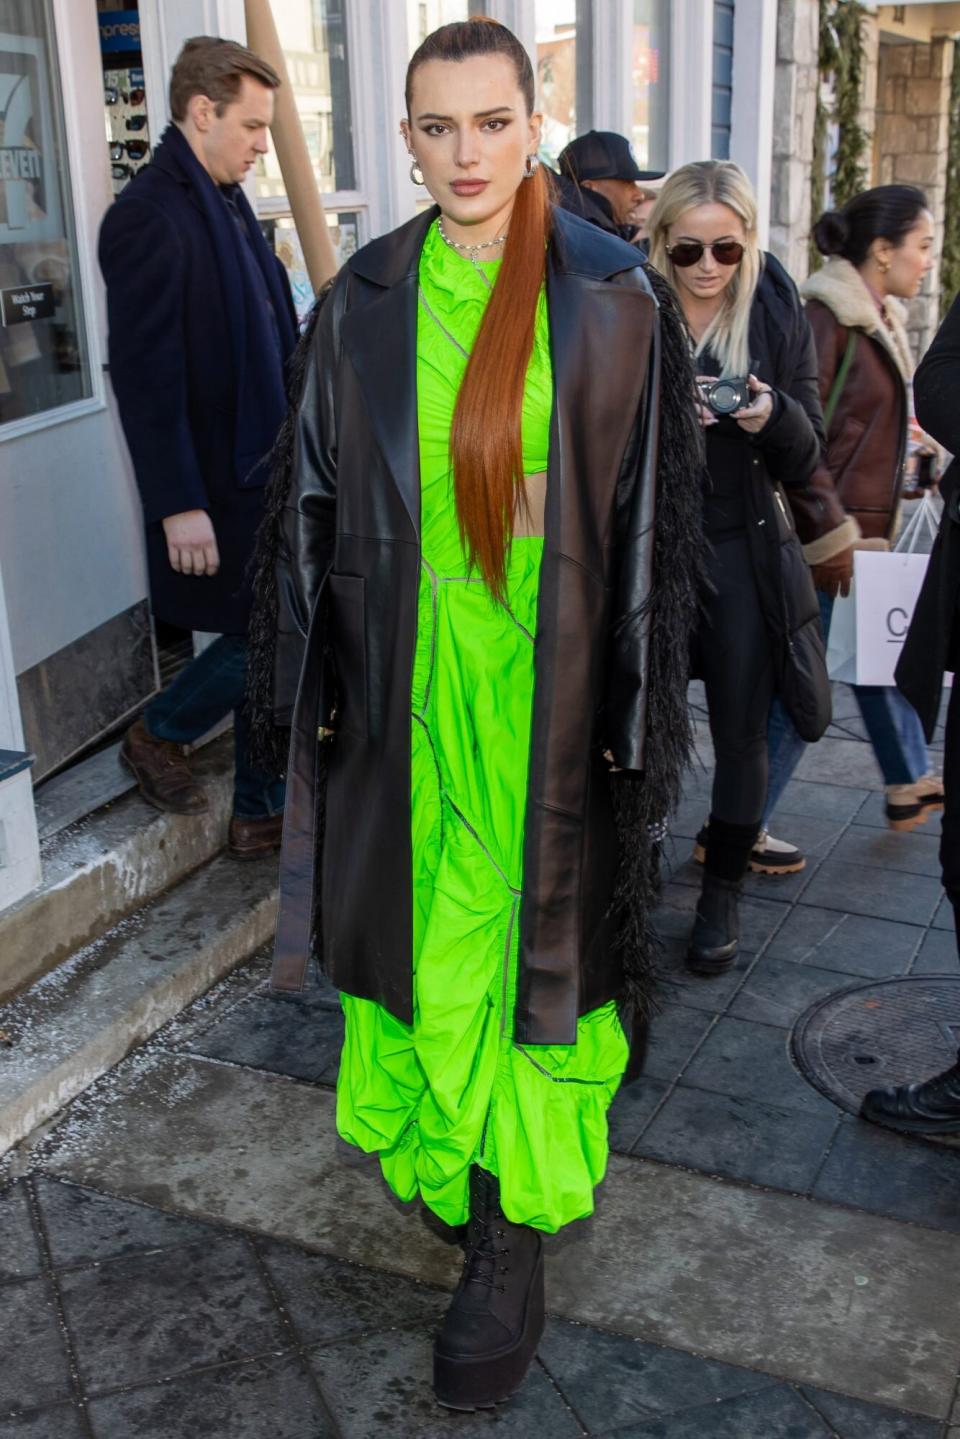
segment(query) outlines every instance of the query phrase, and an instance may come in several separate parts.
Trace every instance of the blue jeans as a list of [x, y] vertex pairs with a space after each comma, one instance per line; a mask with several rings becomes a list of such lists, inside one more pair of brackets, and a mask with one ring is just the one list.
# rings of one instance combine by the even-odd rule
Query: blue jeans
[[[853, 685], [852, 689], [886, 785], [910, 784], [929, 772], [929, 758], [921, 723], [915, 711], [895, 687]], [[771, 708], [768, 725], [769, 780], [762, 828], [767, 828], [772, 814], [806, 747], [783, 708], [779, 699], [775, 698]], [[833, 598], [817, 590], [824, 636], [828, 636], [833, 606]]]
[[143, 717], [148, 732], [156, 738], [184, 745], [196, 741], [230, 713], [234, 713], [235, 774], [234, 786], [234, 812], [238, 817], [252, 819], [266, 818], [283, 812], [285, 782], [258, 769], [250, 756], [250, 731], [244, 703], [245, 699], [247, 645], [244, 636], [223, 635], [214, 641], [184, 668], [169, 687], [158, 695], [146, 708]]

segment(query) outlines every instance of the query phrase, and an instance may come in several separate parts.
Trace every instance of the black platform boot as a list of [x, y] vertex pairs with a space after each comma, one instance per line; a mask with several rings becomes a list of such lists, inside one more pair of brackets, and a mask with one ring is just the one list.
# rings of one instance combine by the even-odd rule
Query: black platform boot
[[709, 976], [720, 974], [731, 967], [739, 950], [739, 926], [738, 905], [743, 877], [747, 869], [759, 827], [730, 824], [711, 816], [707, 829], [705, 867], [694, 926], [686, 957], [687, 968], [696, 973]]
[[467, 1410], [490, 1407], [509, 1398], [520, 1387], [534, 1356], [544, 1328], [544, 1269], [541, 1233], [532, 1228], [507, 1221], [500, 1208], [498, 1183], [495, 1177], [476, 1166], [471, 1171], [471, 1216], [468, 1227], [462, 1275], [434, 1347], [434, 1391], [439, 1402], [449, 1408]]
[[871, 1090], [862, 1101], [861, 1116], [873, 1122], [911, 1134], [928, 1135], [960, 1132], [960, 1053], [957, 1063], [944, 1072], [925, 1081]]

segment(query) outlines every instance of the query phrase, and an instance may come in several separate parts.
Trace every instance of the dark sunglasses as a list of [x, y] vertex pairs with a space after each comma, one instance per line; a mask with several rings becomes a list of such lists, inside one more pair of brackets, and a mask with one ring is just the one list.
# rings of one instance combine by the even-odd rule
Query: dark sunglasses
[[107, 106], [111, 106], [117, 104], [120, 97], [118, 89], [112, 85], [104, 88], [104, 101]]
[[126, 141], [113, 141], [110, 145], [110, 157], [112, 161], [122, 161], [125, 153], [132, 160], [141, 160], [149, 153], [149, 145], [147, 141], [134, 139]]
[[146, 127], [148, 118], [146, 115], [136, 115], [126, 119], [126, 129], [134, 131], [138, 131]]
[[711, 243], [705, 243], [693, 240], [680, 242], [667, 248], [667, 253], [673, 264], [680, 268], [688, 268], [699, 262], [705, 251], [709, 249], [717, 263], [723, 266], [733, 266], [739, 264], [744, 254], [744, 245], [733, 240], [723, 240]]

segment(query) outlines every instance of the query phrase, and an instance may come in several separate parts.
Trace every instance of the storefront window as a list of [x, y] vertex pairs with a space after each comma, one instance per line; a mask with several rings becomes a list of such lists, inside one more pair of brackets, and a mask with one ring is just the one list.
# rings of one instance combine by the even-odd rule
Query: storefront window
[[535, 12], [536, 30], [536, 58], [538, 102], [544, 116], [541, 154], [552, 166], [565, 146], [577, 133], [577, 0], [536, 0]]
[[[324, 193], [354, 191], [357, 187], [353, 137], [351, 89], [346, 19], [346, 0], [286, 0], [273, 8], [281, 44], [284, 49], [291, 85], [295, 94], [318, 187]], [[286, 190], [274, 149], [259, 164], [256, 182], [257, 195], [263, 200], [283, 196]]]
[[669, 119], [668, 103], [669, 55], [669, 0], [635, 0], [632, 68], [634, 104], [632, 138], [638, 162], [642, 169], [666, 169], [668, 165]]
[[411, 53], [432, 31], [445, 24], [466, 20], [471, 14], [482, 13], [482, 7], [464, 0], [407, 0], [408, 32]]
[[74, 229], [50, 0], [0, 0], [0, 425], [37, 415], [91, 395], [91, 379], [83, 324], [76, 241]]
[[[315, 293], [308, 274], [298, 234], [291, 215], [282, 215], [261, 220], [261, 228], [268, 242], [285, 267], [299, 318], [303, 320], [313, 305]], [[339, 267], [359, 249], [360, 217], [358, 212], [343, 212], [327, 211], [326, 216]]]

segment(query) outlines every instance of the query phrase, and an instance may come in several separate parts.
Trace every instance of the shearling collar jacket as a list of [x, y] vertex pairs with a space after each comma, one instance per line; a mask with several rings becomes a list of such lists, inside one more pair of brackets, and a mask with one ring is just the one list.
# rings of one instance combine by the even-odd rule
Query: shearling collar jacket
[[[292, 485], [282, 490], [277, 712], [289, 713], [292, 676], [302, 673], [293, 714], [274, 985], [294, 990], [302, 984], [308, 951], [321, 951], [324, 968], [338, 989], [377, 1001], [405, 1023], [413, 1022], [410, 703], [420, 561], [416, 364], [418, 258], [435, 209], [364, 248], [342, 270], [318, 317], [296, 419]], [[627, 773], [652, 767], [648, 712], [655, 717], [657, 741], [685, 754], [686, 655], [697, 606], [691, 558], [699, 520], [683, 526], [654, 591], [661, 331], [656, 305], [634, 249], [558, 209], [548, 253], [546, 288], [554, 371], [544, 542], [535, 648], [535, 686], [527, 799], [515, 1038], [534, 1044], [573, 1043], [578, 1016], [629, 990], [616, 888], [620, 872], [614, 782], [641, 793], [647, 786], [612, 780], [604, 751]], [[668, 476], [672, 487], [694, 491], [697, 477], [677, 465]], [[651, 668], [663, 678], [651, 689]]]
[[801, 286], [818, 352], [821, 400], [825, 407], [843, 362], [851, 332], [856, 336], [852, 360], [829, 427], [825, 460], [816, 480], [827, 504], [840, 503], [847, 521], [828, 531], [814, 523], [797, 522], [810, 564], [832, 557], [860, 536], [891, 539], [895, 526], [905, 448], [911, 359], [902, 306], [893, 298], [884, 302], [889, 324], [884, 323], [875, 300], [854, 266], [844, 259], [834, 257]]

